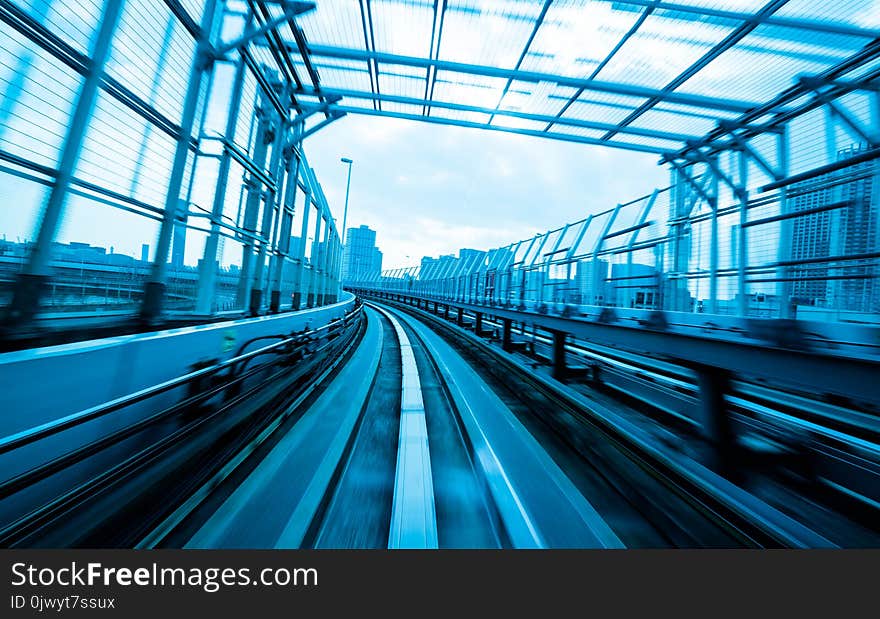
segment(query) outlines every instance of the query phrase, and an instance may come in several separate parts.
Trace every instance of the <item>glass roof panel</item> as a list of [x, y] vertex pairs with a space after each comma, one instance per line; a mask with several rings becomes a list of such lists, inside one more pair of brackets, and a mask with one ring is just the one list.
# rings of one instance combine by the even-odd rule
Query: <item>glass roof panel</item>
[[824, 20], [876, 29], [880, 23], [880, 5], [874, 0], [836, 0], [832, 1], [802, 0], [791, 0], [777, 12], [776, 15], [781, 16]]
[[639, 18], [639, 11], [623, 10], [616, 4], [602, 1], [585, 3], [581, 0], [564, 0], [552, 3], [523, 61], [522, 69], [582, 78], [589, 77], [613, 50], [620, 38], [629, 31]]
[[426, 0], [372, 0], [368, 3], [373, 26], [373, 32], [376, 51], [409, 56], [426, 56], [430, 53], [431, 35], [434, 19], [433, 2]]
[[563, 115], [564, 117], [582, 120], [590, 120], [598, 122], [617, 124], [629, 115], [635, 108], [624, 104], [597, 102], [592, 98], [593, 93], [585, 93], [573, 103], [568, 108]]
[[662, 110], [657, 107], [645, 113], [632, 123], [631, 127], [659, 130], [690, 135], [698, 138], [716, 127], [718, 121], [714, 118], [687, 116], [675, 111]]
[[523, 129], [537, 131], [543, 131], [547, 123], [545, 122], [500, 115], [496, 115], [493, 119], [491, 124], [494, 126], [499, 126], [517, 129]]
[[[296, 19], [310, 45], [307, 51], [324, 87], [418, 100], [428, 97], [448, 104], [484, 108], [487, 113], [419, 105], [408, 101], [365, 103], [365, 99], [347, 95], [339, 105], [426, 115], [438, 120], [492, 123], [493, 127], [542, 131], [546, 122], [491, 113], [496, 110], [614, 125], [626, 119], [636, 132], [649, 130], [681, 136], [704, 137], [721, 119], [736, 119], [749, 108], [770, 101], [802, 75], [819, 73], [840, 63], [875, 38], [880, 30], [880, 9], [876, 0], [789, 0], [760, 24], [757, 13], [766, 9], [769, 0], [552, 0], [369, 0], [319, 0], [317, 8]], [[615, 143], [676, 149], [682, 145], [648, 136], [622, 133], [614, 137]], [[547, 136], [602, 138], [606, 132], [555, 123]], [[880, 68], [880, 59], [852, 70], [844, 77], [852, 79]], [[306, 67], [294, 50], [294, 64], [301, 79], [308, 83]], [[675, 104], [662, 100], [666, 87], [677, 84]], [[260, 49], [259, 58], [267, 61], [271, 58]], [[267, 4], [273, 16], [281, 9]], [[770, 120], [771, 114], [749, 122]], [[249, 5], [235, 2], [243, 11]]]
[[518, 0], [451, 0], [447, 4], [443, 20], [443, 28], [439, 51], [440, 59], [458, 62], [475, 63], [511, 69], [515, 67], [532, 32], [543, 3]]
[[351, 0], [345, 1], [321, 1], [318, 9], [307, 13], [297, 18], [297, 22], [303, 30], [309, 42], [351, 48], [364, 49], [365, 43], [363, 24], [359, 3]]
[[446, 71], [437, 71], [434, 89], [434, 99], [449, 102], [455, 102], [494, 109], [502, 94], [506, 83], [505, 79], [468, 75]]
[[503, 109], [542, 115], [548, 115], [555, 116], [562, 108], [565, 102], [578, 92], [573, 88], [562, 88], [553, 83], [544, 81], [536, 83], [514, 80], [511, 84], [499, 107]]
[[600, 139], [604, 136], [606, 132], [602, 130], [585, 128], [562, 124], [555, 124], [549, 133], [556, 133], [566, 135], [579, 136], [594, 139]]
[[677, 19], [675, 13], [655, 11], [638, 30], [621, 48], [598, 75], [599, 79], [608, 80], [661, 89], [713, 48], [734, 30], [734, 26]]
[[797, 76], [815, 74], [841, 62], [863, 45], [863, 39], [830, 35], [825, 34], [804, 39], [804, 33], [792, 29], [766, 25], [761, 25], [732, 48], [711, 62], [701, 71], [682, 85], [678, 90], [720, 97], [730, 93], [730, 84], [736, 84], [737, 97], [755, 101], [764, 101], [793, 84]]

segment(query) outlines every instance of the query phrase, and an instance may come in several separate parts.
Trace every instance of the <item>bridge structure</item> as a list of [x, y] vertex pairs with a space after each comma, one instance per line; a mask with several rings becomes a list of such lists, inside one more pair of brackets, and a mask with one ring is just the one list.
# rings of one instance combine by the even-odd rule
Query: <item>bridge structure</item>
[[[880, 546], [880, 373], [880, 12], [873, 1], [704, 0], [0, 0], [0, 231], [0, 375], [5, 386], [0, 397], [0, 544], [7, 546], [367, 547]], [[485, 130], [653, 155], [669, 170], [669, 184], [585, 213], [583, 219], [501, 247], [427, 259], [417, 266], [342, 278], [343, 233], [306, 153], [310, 137], [334, 122], [358, 122], [357, 116], [375, 116]], [[545, 224], [553, 204], [541, 204], [535, 223]]]

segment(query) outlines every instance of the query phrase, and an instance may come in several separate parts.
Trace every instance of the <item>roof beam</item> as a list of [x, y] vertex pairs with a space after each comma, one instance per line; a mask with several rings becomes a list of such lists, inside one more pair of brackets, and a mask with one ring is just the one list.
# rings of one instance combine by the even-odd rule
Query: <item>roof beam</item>
[[426, 116], [369, 108], [337, 105], [317, 104], [311, 104], [303, 102], [302, 106], [306, 111], [314, 108], [334, 114], [348, 114], [389, 117], [430, 123], [496, 131], [515, 134], [544, 138], [590, 145], [604, 146], [651, 154], [661, 154], [668, 152], [661, 148], [645, 145], [611, 141], [603, 141], [596, 138], [533, 130], [507, 127], [433, 116]]
[[[794, 102], [813, 91], [816, 84], [840, 80], [850, 72], [880, 58], [880, 38], [878, 38], [836, 66], [806, 80], [802, 79], [778, 95], [772, 100], [744, 114], [737, 119], [719, 124], [718, 128], [712, 130], [698, 143], [690, 144], [680, 151], [665, 158], [683, 158], [693, 149], [708, 146], [711, 153], [729, 149], [732, 145], [720, 142], [725, 135], [738, 128], [742, 129], [741, 138], [748, 139], [773, 130], [782, 124], [823, 105], [822, 101], [814, 97], [802, 104], [786, 109], [781, 108]], [[831, 85], [824, 94], [831, 99], [839, 97], [861, 87], [861, 83], [871, 83], [880, 79], [880, 69], [875, 69], [869, 73], [861, 76], [856, 82]], [[772, 121], [756, 125], [752, 123], [769, 115], [773, 115]]]
[[[418, 106], [430, 105], [437, 108], [502, 116], [540, 122], [549, 122], [569, 126], [604, 131], [615, 128], [614, 124], [571, 118], [556, 119], [552, 116], [502, 109], [496, 109], [472, 105], [441, 101], [427, 101], [422, 99], [397, 95], [377, 94], [369, 92], [345, 89], [323, 88], [319, 91], [304, 89], [300, 90], [296, 94], [307, 96], [317, 96], [321, 94], [331, 99], [335, 99], [334, 103], [344, 97]], [[637, 127], [622, 127], [619, 132], [627, 134], [669, 141], [685, 143], [698, 137], [689, 135]]]
[[[676, 77], [662, 89], [662, 93], [671, 93], [724, 53], [730, 49], [747, 36], [768, 17], [788, 3], [789, 0], [771, 0], [749, 21], [744, 23], [734, 30], [699, 59]], [[651, 109], [658, 103], [665, 100], [661, 97], [654, 96], [621, 121], [621, 125], [629, 125]], [[602, 139], [609, 139], [614, 136], [616, 132], [608, 132]]]
[[322, 45], [309, 45], [308, 52], [314, 57], [322, 57], [381, 62], [416, 67], [433, 67], [437, 70], [528, 82], [549, 82], [568, 87], [648, 99], [652, 99], [701, 108], [744, 113], [762, 104], [760, 103], [683, 93], [678, 93], [621, 83], [568, 77], [540, 72], [507, 69], [503, 68], [407, 56], [364, 50]]

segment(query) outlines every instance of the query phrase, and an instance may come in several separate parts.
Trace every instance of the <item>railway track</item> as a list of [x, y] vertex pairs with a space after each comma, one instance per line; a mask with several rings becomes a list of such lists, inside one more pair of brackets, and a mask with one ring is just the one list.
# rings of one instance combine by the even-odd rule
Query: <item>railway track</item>
[[[798, 488], [737, 484], [701, 463], [691, 449], [681, 449], [682, 435], [658, 426], [631, 404], [649, 390], [639, 377], [652, 369], [605, 351], [568, 350], [571, 357], [599, 360], [616, 372], [612, 390], [587, 382], [560, 383], [536, 366], [536, 347], [513, 355], [434, 314], [401, 304], [371, 303], [339, 323], [247, 352], [225, 366], [205, 368], [179, 380], [189, 395], [157, 413], [0, 482], [0, 509], [10, 513], [0, 533], [2, 545], [240, 548], [604, 548], [661, 547], [817, 547], [880, 545], [880, 537], [872, 529], [845, 522], [825, 511]], [[35, 446], [85, 422], [133, 404], [125, 401], [84, 413], [82, 418], [0, 442], [0, 455]], [[679, 406], [671, 395], [688, 396], [688, 377], [660, 366], [648, 382], [661, 383], [666, 395], [642, 399], [658, 408]], [[792, 509], [780, 509], [766, 496], [786, 497]], [[133, 399], [140, 402], [156, 395], [150, 391]], [[678, 421], [687, 429], [686, 410]]]
[[617, 427], [596, 404], [553, 384], [525, 367], [499, 360], [493, 351], [455, 331], [453, 327], [387, 304], [370, 304], [364, 338], [329, 387], [272, 450], [186, 540], [187, 547], [447, 548], [650, 547], [726, 547], [835, 546], [834, 542], [695, 462], [670, 455], [631, 426]]
[[[570, 442], [598, 431], [610, 442], [628, 446], [635, 460], [667, 477], [677, 487], [730, 523], [743, 528], [737, 534], [747, 545], [772, 546], [808, 545], [877, 546], [880, 542], [877, 526], [880, 504], [871, 498], [877, 492], [878, 466], [875, 417], [829, 403], [810, 401], [796, 394], [776, 392], [765, 386], [733, 381], [734, 392], [728, 400], [739, 435], [754, 443], [742, 450], [756, 450], [738, 463], [733, 475], [720, 476], [704, 464], [706, 447], [694, 421], [697, 390], [694, 377], [686, 369], [572, 341], [565, 346], [569, 364], [589, 368], [564, 384], [552, 379], [549, 364], [551, 338], [521, 328], [518, 352], [504, 353], [498, 345], [501, 326], [484, 315], [480, 337], [473, 331], [475, 322], [458, 325], [456, 317], [419, 309], [406, 304], [394, 305], [426, 322], [454, 342], [488, 376], [495, 375], [501, 390], [513, 375], [522, 378], [529, 387], [514, 390], [512, 400], [522, 400], [521, 394], [542, 394], [551, 405], [525, 401], [523, 409], [539, 415], [541, 425]], [[594, 428], [584, 434], [574, 430], [581, 423]], [[773, 450], [763, 452], [769, 443]]]

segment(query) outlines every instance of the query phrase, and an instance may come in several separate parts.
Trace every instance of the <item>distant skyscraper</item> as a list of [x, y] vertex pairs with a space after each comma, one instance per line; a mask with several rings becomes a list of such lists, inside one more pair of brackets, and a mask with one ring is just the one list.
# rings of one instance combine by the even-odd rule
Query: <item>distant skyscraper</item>
[[376, 246], [376, 232], [365, 225], [355, 228], [351, 228], [347, 230], [342, 269], [343, 280], [355, 281], [370, 277], [376, 276], [381, 272], [382, 258], [382, 253]]
[[[853, 256], [876, 252], [880, 244], [880, 184], [877, 180], [879, 170], [876, 161], [868, 161], [792, 186], [792, 193], [799, 194], [791, 198], [790, 207], [793, 212], [810, 210], [835, 205], [840, 206], [793, 219], [791, 223], [791, 261], [806, 261], [839, 256]], [[833, 263], [813, 262], [793, 267], [790, 272], [792, 278], [791, 295], [796, 304], [865, 312], [880, 311], [880, 286], [875, 266], [854, 261]], [[840, 153], [839, 158], [844, 159], [856, 153], [852, 149]]]
[[142, 244], [141, 251], [141, 261], [144, 262], [149, 262], [149, 245], [147, 244]]
[[184, 267], [185, 257], [186, 233], [186, 227], [182, 224], [174, 225], [173, 233], [171, 263], [175, 269], [181, 269]]

